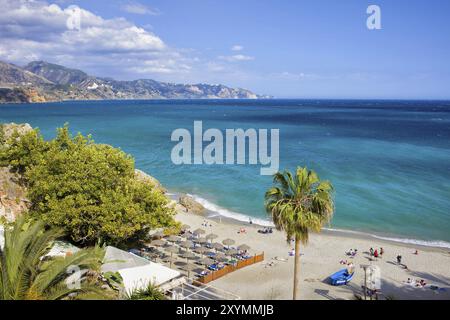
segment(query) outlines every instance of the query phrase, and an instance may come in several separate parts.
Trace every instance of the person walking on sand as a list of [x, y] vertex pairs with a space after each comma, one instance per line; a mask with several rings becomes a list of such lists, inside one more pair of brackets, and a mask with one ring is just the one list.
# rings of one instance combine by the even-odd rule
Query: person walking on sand
[[400, 266], [401, 263], [402, 257], [403, 256], [399, 255], [397, 257], [397, 262]]
[[384, 253], [384, 250], [381, 246], [380, 250], [379, 255], [380, 253], [380, 257], [381, 259]]
[[352, 262], [350, 262], [349, 264], [348, 262], [347, 269], [347, 273], [350, 275], [354, 273], [354, 266]]
[[372, 248], [370, 248], [370, 256], [373, 256], [374, 254], [374, 249]]

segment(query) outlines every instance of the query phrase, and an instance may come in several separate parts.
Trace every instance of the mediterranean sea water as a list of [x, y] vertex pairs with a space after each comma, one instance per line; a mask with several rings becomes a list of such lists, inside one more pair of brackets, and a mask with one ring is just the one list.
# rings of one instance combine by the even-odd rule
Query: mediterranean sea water
[[55, 128], [69, 122], [71, 131], [92, 134], [96, 142], [110, 144], [132, 154], [136, 161], [136, 167], [156, 177], [172, 192], [180, 192], [192, 194], [209, 209], [218, 214], [247, 221], [249, 216], [256, 222], [265, 223], [267, 219], [263, 205], [265, 191], [272, 185], [272, 177], [259, 175], [260, 166], [248, 165], [173, 165], [170, 156], [174, 143], [170, 138], [173, 130], [179, 128], [193, 129], [194, 120], [202, 120], [204, 128], [234, 129], [263, 128], [280, 130], [280, 169], [293, 169], [297, 166], [307, 166], [317, 171], [321, 178], [330, 180], [335, 188], [336, 212], [330, 228], [352, 230], [407, 241], [450, 247], [450, 101], [305, 100], [149, 100], [145, 101], [88, 101], [36, 104], [0, 105], [0, 122], [28, 123], [39, 128], [46, 138], [55, 137]]

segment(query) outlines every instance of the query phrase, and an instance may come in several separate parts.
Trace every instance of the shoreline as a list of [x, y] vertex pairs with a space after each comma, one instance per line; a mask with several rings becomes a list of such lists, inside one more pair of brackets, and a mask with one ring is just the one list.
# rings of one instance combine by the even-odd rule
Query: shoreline
[[[361, 267], [368, 264], [376, 266], [381, 270], [381, 299], [441, 299], [450, 300], [450, 271], [447, 267], [450, 263], [450, 251], [441, 248], [423, 247], [344, 233], [325, 230], [318, 234], [310, 234], [309, 244], [300, 246], [300, 273], [301, 299], [314, 300], [320, 299], [335, 300], [354, 300], [356, 295], [362, 295], [361, 286], [364, 282], [364, 272]], [[250, 246], [250, 254], [259, 254], [264, 251], [264, 261], [229, 274], [212, 282], [212, 286], [232, 293], [249, 300], [292, 299], [293, 259], [288, 253], [293, 247], [293, 243], [288, 244], [284, 233], [276, 230], [271, 234], [261, 234], [256, 231], [261, 227], [256, 224], [242, 223], [228, 218], [210, 217], [185, 212], [178, 206], [176, 220], [188, 225], [194, 230], [198, 228], [204, 229], [208, 233], [218, 234], [217, 243], [229, 237], [237, 241], [235, 245], [246, 244]], [[331, 286], [327, 277], [346, 266], [340, 263], [344, 260], [354, 264], [356, 273], [353, 280], [346, 286]], [[370, 258], [368, 252], [371, 247], [377, 249], [383, 246], [385, 253], [381, 259]], [[414, 281], [424, 279], [427, 284], [426, 288], [419, 288], [407, 283], [408, 277]], [[350, 249], [358, 249], [358, 254], [352, 258], [345, 253]], [[406, 269], [396, 263], [397, 255], [402, 255], [402, 264], [408, 264]], [[432, 290], [430, 286], [437, 286], [439, 290]], [[238, 231], [242, 228], [246, 229], [244, 233]], [[420, 254], [413, 254], [417, 248]]]
[[[393, 234], [385, 235], [374, 233], [369, 233], [357, 230], [332, 228], [323, 228], [321, 233], [360, 239], [365, 239], [369, 237], [375, 241], [382, 241], [386, 243], [399, 244], [412, 248], [431, 249], [441, 250], [444, 252], [450, 252], [450, 243], [442, 240], [425, 240], [410, 238], [406, 238], [402, 236]], [[208, 200], [196, 195], [185, 193], [187, 196], [191, 197], [197, 202], [204, 206], [206, 210], [203, 218], [215, 221], [221, 220], [226, 221], [232, 224], [240, 226], [256, 226], [261, 228], [268, 227], [274, 227], [270, 221], [261, 218], [257, 218], [238, 213], [233, 212], [225, 208], [221, 208]], [[178, 201], [178, 197], [183, 193], [171, 191], [168, 191], [167, 195], [172, 200]], [[225, 210], [228, 214], [224, 215]], [[248, 223], [251, 219], [252, 224]]]

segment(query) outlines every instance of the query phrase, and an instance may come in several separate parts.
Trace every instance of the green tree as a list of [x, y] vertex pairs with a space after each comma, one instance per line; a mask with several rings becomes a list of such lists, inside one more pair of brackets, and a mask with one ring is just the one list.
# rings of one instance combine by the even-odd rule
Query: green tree
[[134, 161], [131, 157], [120, 150], [107, 145], [95, 144], [91, 137], [78, 134], [72, 137], [67, 126], [58, 129], [56, 138], [50, 141], [45, 141], [36, 129], [19, 138], [11, 139], [8, 149], [1, 153], [0, 160], [22, 174], [28, 188], [28, 197], [32, 204], [30, 211], [31, 215], [44, 221], [47, 225], [62, 228], [74, 242], [84, 245], [91, 245], [99, 241], [116, 245], [129, 240], [135, 240], [141, 238], [154, 228], [174, 226], [175, 222], [173, 218], [174, 212], [168, 205], [168, 200], [161, 191], [149, 182], [135, 180]]
[[99, 298], [105, 296], [93, 280], [86, 279], [78, 285], [68, 286], [66, 281], [70, 275], [67, 271], [75, 266], [82, 270], [97, 270], [104, 255], [104, 249], [97, 247], [81, 250], [68, 257], [62, 258], [42, 259], [50, 250], [55, 240], [63, 234], [61, 230], [55, 229], [45, 230], [43, 222], [26, 222], [25, 218], [21, 217], [11, 226], [6, 226], [4, 232], [4, 247], [0, 249], [0, 300], [48, 300], [69, 299], [74, 293], [76, 298]]
[[299, 291], [300, 246], [300, 243], [307, 245], [309, 237], [309, 232], [319, 232], [324, 224], [330, 221], [334, 211], [333, 192], [333, 188], [330, 182], [326, 181], [321, 181], [315, 172], [307, 169], [298, 167], [294, 176], [288, 171], [281, 173], [279, 172], [274, 175], [274, 186], [265, 193], [265, 204], [266, 210], [271, 217], [277, 229], [286, 232], [288, 244], [293, 238], [295, 241], [295, 249], [293, 299], [298, 299]]
[[8, 140], [4, 141], [0, 149], [0, 166], [7, 166], [11, 167], [12, 171], [23, 175], [28, 168], [39, 163], [42, 159], [43, 155], [48, 149], [48, 144], [42, 137], [37, 129], [24, 133], [26, 134], [21, 135], [15, 130]]

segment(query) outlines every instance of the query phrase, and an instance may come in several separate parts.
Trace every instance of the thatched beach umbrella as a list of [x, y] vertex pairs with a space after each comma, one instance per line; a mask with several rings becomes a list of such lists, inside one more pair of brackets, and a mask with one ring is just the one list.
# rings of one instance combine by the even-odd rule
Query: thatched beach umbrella
[[165, 251], [169, 252], [171, 254], [170, 257], [175, 261], [170, 261], [170, 267], [172, 266], [172, 262], [175, 262], [176, 260], [177, 259], [173, 258], [173, 253], [177, 253], [179, 252], [179, 248], [175, 246], [172, 246], [165, 248]]
[[191, 241], [187, 240], [183, 241], [180, 244], [181, 247], [188, 249], [188, 248], [192, 248], [194, 245], [195, 244]]
[[195, 230], [194, 231], [193, 233], [198, 236], [199, 235], [204, 234], [207, 232], [203, 229], [199, 228]]
[[187, 251], [185, 252], [180, 256], [186, 259], [186, 261], [187, 263], [189, 259], [193, 259], [196, 258], [195, 254], [194, 254], [191, 252]]
[[174, 235], [171, 235], [169, 236], [165, 239], [171, 242], [176, 242], [180, 240], [180, 239], [179, 237]]
[[213, 243], [212, 246], [214, 249], [218, 250], [222, 250], [224, 247], [221, 243], [215, 242], [217, 243]]
[[213, 260], [209, 258], [205, 257], [206, 258], [201, 259], [199, 262], [204, 265], [207, 266], [208, 266], [214, 263], [214, 260]]
[[204, 247], [198, 247], [193, 250], [193, 251], [202, 255], [204, 255], [205, 252], [209, 250], [208, 249]]
[[170, 263], [170, 267], [169, 265], [170, 269], [172, 267], [172, 263], [176, 262], [178, 260], [174, 257], [172, 256], [168, 256], [162, 259], [164, 262], [168, 262]]
[[182, 231], [186, 231], [190, 229], [192, 227], [188, 226], [190, 225], [184, 224], [181, 226], [181, 229]]
[[230, 249], [226, 251], [226, 254], [232, 256], [230, 255], [234, 255], [238, 253], [238, 250], [234, 249]]
[[239, 246], [236, 248], [240, 251], [246, 251], [250, 250], [250, 246], [246, 245], [247, 244], [243, 244]]
[[188, 279], [190, 276], [190, 272], [198, 268], [198, 267], [192, 264], [187, 263], [182, 266], [182, 269], [188, 272]]
[[155, 246], [163, 246], [167, 243], [163, 240], [159, 239], [155, 240], [154, 240], [150, 242], [150, 245]]
[[214, 258], [216, 260], [222, 262], [228, 261], [230, 259], [224, 254], [219, 252], [219, 253], [216, 254]]
[[203, 237], [201, 237], [194, 240], [197, 244], [198, 243], [202, 244], [207, 242], [207, 239]]
[[180, 234], [180, 237], [185, 238], [190, 238], [192, 235], [188, 232], [184, 232], [186, 233]]
[[219, 235], [212, 233], [209, 234], [205, 236], [207, 237], [205, 237], [206, 239], [211, 241], [219, 237], [217, 236]]
[[175, 253], [179, 252], [179, 248], [175, 246], [170, 246], [166, 248], [165, 249], [164, 247], [165, 251], [172, 253], [172, 254]]
[[221, 242], [225, 245], [229, 247], [231, 245], [235, 244], [235, 240], [229, 238], [224, 240]]

